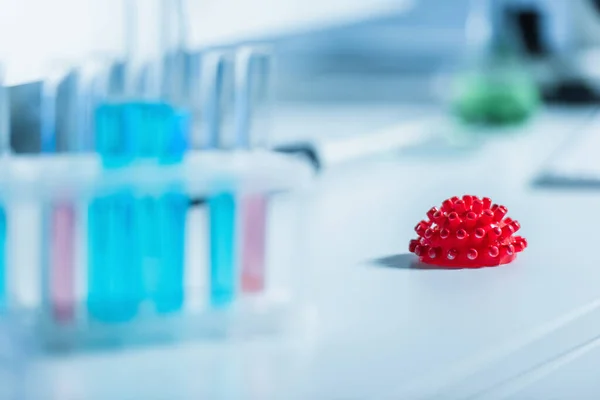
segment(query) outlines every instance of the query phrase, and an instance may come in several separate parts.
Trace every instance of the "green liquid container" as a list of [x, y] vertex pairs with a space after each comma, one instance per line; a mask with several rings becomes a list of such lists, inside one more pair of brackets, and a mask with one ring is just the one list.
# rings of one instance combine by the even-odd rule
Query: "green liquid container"
[[452, 106], [453, 111], [463, 123], [472, 124], [499, 125], [510, 125], [523, 123], [536, 112], [540, 103], [539, 91], [535, 83], [525, 72], [513, 67], [500, 70], [475, 71], [458, 75], [456, 93]]
[[467, 26], [467, 50], [464, 68], [454, 77], [451, 109], [459, 119], [466, 124], [501, 126], [520, 124], [529, 119], [536, 111], [540, 104], [539, 89], [527, 66], [521, 41], [516, 32], [516, 26], [506, 15], [507, 5], [506, 0], [473, 0]]

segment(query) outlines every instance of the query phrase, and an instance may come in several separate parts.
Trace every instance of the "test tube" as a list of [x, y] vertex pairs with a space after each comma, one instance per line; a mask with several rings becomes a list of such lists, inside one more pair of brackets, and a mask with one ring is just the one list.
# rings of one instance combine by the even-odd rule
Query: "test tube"
[[273, 106], [272, 91], [273, 57], [269, 48], [265, 46], [248, 46], [240, 48], [236, 53], [235, 68], [235, 113], [237, 144], [238, 148], [249, 150], [266, 147], [268, 143], [271, 120], [271, 114]]
[[[250, 150], [265, 146], [268, 138], [271, 106], [271, 73], [272, 65], [270, 52], [266, 48], [254, 47], [246, 47], [239, 50], [236, 57], [236, 131], [239, 147]], [[268, 195], [250, 187], [250, 191], [241, 195], [240, 200], [241, 238], [241, 286], [244, 293], [259, 293], [264, 290], [265, 280], [266, 233], [268, 210]]]
[[[0, 159], [4, 160], [4, 158], [10, 154], [10, 133], [9, 104], [8, 90], [4, 80], [4, 70], [3, 65], [0, 61]], [[7, 271], [6, 254], [7, 218], [5, 209], [0, 203], [0, 310], [4, 311], [7, 304]]]
[[126, 193], [100, 196], [93, 199], [88, 210], [88, 311], [91, 317], [104, 322], [120, 322], [129, 320], [136, 315], [141, 299], [142, 286], [139, 259], [134, 256], [135, 252], [131, 226], [133, 225], [133, 198], [130, 194]]
[[75, 236], [75, 221], [76, 216], [74, 203], [66, 201], [51, 204], [49, 225], [52, 233], [49, 238], [49, 254], [45, 256], [50, 258], [46, 261], [49, 263], [49, 280], [50, 290], [49, 297], [54, 317], [57, 322], [67, 322], [72, 320], [74, 316], [75, 298], [74, 276], [75, 272], [74, 268]]
[[230, 192], [224, 192], [208, 198], [209, 218], [210, 262], [210, 304], [215, 307], [224, 307], [230, 305], [234, 299], [236, 290], [237, 271], [236, 264], [236, 239], [235, 235], [236, 215], [236, 211], [234, 194]]
[[[104, 66], [97, 60], [92, 60], [73, 69], [69, 75], [57, 80], [63, 88], [63, 97], [58, 95], [56, 80], [51, 80], [44, 94], [41, 108], [47, 110], [42, 120], [43, 132], [47, 132], [48, 142], [55, 142], [55, 148], [71, 154], [90, 151], [93, 132], [93, 109], [98, 97], [104, 89], [102, 79], [106, 78], [102, 68]], [[69, 197], [61, 197], [51, 202], [47, 225], [50, 231], [50, 236], [46, 238], [49, 252], [46, 256], [48, 275], [46, 281], [49, 286], [48, 295], [55, 322], [66, 323], [73, 321], [78, 297], [76, 279], [79, 270], [76, 265], [77, 250], [82, 248], [78, 240], [78, 230], [83, 221], [79, 217], [82, 213], [79, 202]], [[57, 122], [57, 104], [62, 104], [62, 122]], [[57, 136], [59, 125], [63, 128], [59, 147]]]
[[[236, 205], [234, 193], [228, 190], [223, 190], [208, 198], [208, 217], [210, 265], [209, 270], [209, 303], [214, 307], [225, 307], [231, 304], [234, 299], [237, 285], [236, 250]], [[232, 56], [227, 52], [215, 52], [206, 56], [204, 77], [205, 81], [205, 114], [210, 147], [222, 150], [231, 150], [235, 144], [235, 138], [232, 126], [231, 114], [233, 106], [233, 91], [234, 73]]]
[[[184, 265], [186, 220], [189, 204], [189, 198], [181, 191], [169, 190], [156, 199], [155, 212], [146, 214], [148, 223], [158, 222], [153, 231], [158, 233], [159, 256], [157, 265], [158, 272], [148, 288], [149, 297], [158, 313], [181, 312], [185, 298]], [[187, 36], [184, 5], [181, 0], [162, 0], [162, 29], [164, 66], [162, 84], [162, 96], [175, 106], [174, 137], [161, 151], [164, 156], [170, 157], [168, 162], [180, 162], [189, 145], [192, 119], [189, 91], [193, 90], [189, 86], [187, 69], [189, 58], [185, 50]]]
[[258, 193], [242, 194], [241, 202], [242, 206], [240, 211], [242, 228], [241, 239], [241, 267], [242, 269], [241, 278], [242, 292], [251, 294], [263, 292], [265, 285], [266, 232], [268, 211], [268, 197], [264, 194]]
[[[72, 320], [74, 315], [75, 291], [74, 283], [75, 221], [76, 216], [75, 205], [69, 200], [56, 193], [57, 197], [50, 198], [49, 203], [45, 201], [42, 207], [43, 214], [42, 261], [42, 301], [50, 307], [53, 317], [57, 322], [64, 323]], [[75, 114], [74, 76], [72, 70], [61, 66], [53, 71], [42, 83], [41, 101], [40, 105], [41, 111], [40, 125], [41, 153], [54, 154], [59, 150], [59, 142], [58, 127], [63, 126], [61, 145], [63, 151], [69, 152], [78, 151], [74, 146], [73, 138], [80, 134], [72, 124]], [[62, 111], [63, 120], [58, 121], [59, 89], [62, 88], [65, 95], [60, 97], [66, 107]]]
[[205, 127], [207, 149], [232, 150], [240, 147], [236, 137], [233, 123], [235, 82], [234, 69], [234, 58], [231, 52], [216, 50], [205, 55], [203, 62], [203, 70], [201, 79], [204, 80], [202, 101], [204, 105]]
[[170, 98], [175, 81], [181, 79], [182, 72], [167, 67], [167, 60], [173, 49], [165, 38], [171, 27], [171, 20], [165, 16], [172, 14], [171, 8], [178, 3], [165, 0], [126, 0], [127, 51], [125, 63], [125, 77], [123, 85], [114, 93], [109, 94], [110, 99], [102, 104], [96, 112], [96, 149], [101, 154], [105, 167], [119, 167], [128, 165], [141, 159], [153, 159], [163, 165], [181, 162], [186, 145], [186, 131], [178, 128], [186, 125], [187, 113], [180, 104]]
[[[173, 312], [181, 310], [184, 295], [183, 266], [185, 219], [188, 202], [183, 193], [171, 191], [156, 195], [136, 195], [132, 187], [118, 193], [95, 199], [91, 207], [89, 220], [90, 242], [88, 252], [91, 256], [88, 277], [88, 301], [91, 313], [101, 319], [109, 321], [128, 320], [135, 316], [142, 301], [149, 300], [158, 312]], [[165, 0], [131, 0], [126, 3], [128, 41], [125, 69], [125, 80], [121, 94], [98, 106], [95, 118], [96, 147], [106, 168], [121, 168], [141, 160], [154, 160], [159, 166], [180, 163], [186, 150], [190, 119], [180, 82], [184, 75], [181, 70], [183, 53], [181, 36], [171, 33], [178, 28], [183, 16], [182, 3]]]
[[1, 59], [0, 62], [0, 157], [3, 158], [11, 154], [10, 141], [10, 132], [9, 93], [8, 88], [5, 82], [5, 71]]
[[7, 219], [6, 212], [4, 207], [0, 207], [0, 311], [4, 311], [7, 304], [7, 268], [6, 257], [7, 227]]

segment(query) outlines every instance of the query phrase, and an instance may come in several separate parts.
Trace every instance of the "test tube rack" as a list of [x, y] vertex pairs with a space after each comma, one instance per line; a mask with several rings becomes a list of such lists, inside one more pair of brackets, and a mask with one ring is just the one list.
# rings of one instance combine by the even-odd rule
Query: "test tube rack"
[[[300, 290], [302, 264], [302, 197], [311, 180], [312, 170], [303, 162], [288, 156], [261, 150], [220, 151], [188, 152], [181, 163], [164, 166], [142, 162], [116, 169], [103, 168], [100, 157], [92, 154], [13, 156], [1, 160], [0, 199], [5, 216], [2, 302], [4, 315], [19, 323], [40, 349], [57, 351], [142, 344], [202, 337], [227, 337], [277, 331], [290, 326]], [[223, 212], [219, 221], [219, 211], [210, 210], [216, 201], [220, 207], [256, 196], [270, 198], [268, 214], [240, 218], [241, 212]], [[191, 198], [207, 199], [206, 204], [191, 206]], [[214, 234], [219, 229], [231, 229], [231, 243], [227, 243], [228, 233]], [[252, 239], [266, 235], [269, 247]], [[253, 251], [266, 252], [251, 263], [244, 259], [256, 257]], [[104, 200], [102, 212], [97, 210], [99, 198]], [[61, 210], [60, 204], [70, 205]]]

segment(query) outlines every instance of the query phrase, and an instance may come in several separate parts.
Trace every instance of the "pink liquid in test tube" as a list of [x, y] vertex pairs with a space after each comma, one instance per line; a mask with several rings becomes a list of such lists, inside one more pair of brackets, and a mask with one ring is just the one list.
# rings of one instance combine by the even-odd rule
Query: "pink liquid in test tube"
[[254, 194], [242, 198], [241, 210], [242, 212], [242, 250], [241, 254], [242, 278], [242, 291], [248, 293], [257, 293], [263, 291], [265, 286], [265, 243], [267, 211], [267, 197], [259, 194]]
[[50, 282], [50, 298], [54, 315], [57, 320], [61, 322], [66, 322], [72, 319], [74, 314], [74, 302], [75, 298], [74, 289], [74, 254], [75, 232], [75, 213], [72, 204], [64, 203], [60, 203], [52, 208], [51, 224], [50, 253], [50, 268], [49, 272]]

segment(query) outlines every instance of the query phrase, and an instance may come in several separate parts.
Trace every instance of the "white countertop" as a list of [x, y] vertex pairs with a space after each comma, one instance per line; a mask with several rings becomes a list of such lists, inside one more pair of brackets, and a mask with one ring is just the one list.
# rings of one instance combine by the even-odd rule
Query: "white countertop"
[[[415, 149], [367, 161], [327, 169], [317, 183], [307, 208], [310, 219], [310, 298], [315, 312], [300, 337], [282, 337], [275, 340], [257, 339], [246, 342], [201, 342], [115, 353], [105, 353], [41, 360], [33, 367], [37, 390], [43, 390], [44, 399], [292, 399], [444, 399], [480, 398], [489, 389], [590, 339], [600, 332], [600, 316], [593, 312], [600, 294], [600, 253], [596, 253], [600, 193], [582, 192], [537, 191], [527, 185], [543, 162], [578, 126], [589, 111], [551, 111], [539, 116], [519, 134], [492, 135], [478, 149], [444, 156]], [[423, 270], [407, 268], [408, 256], [401, 256], [396, 268], [378, 265], [373, 259], [406, 253], [409, 240], [415, 235], [412, 229], [430, 207], [451, 196], [466, 194], [485, 195], [508, 207], [510, 217], [519, 220], [530, 246], [513, 265], [475, 270]]]

